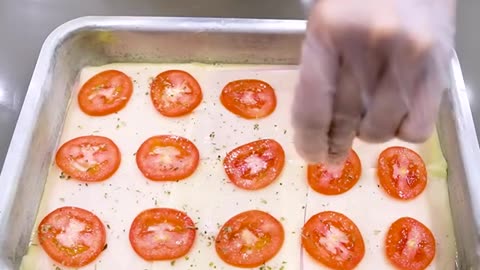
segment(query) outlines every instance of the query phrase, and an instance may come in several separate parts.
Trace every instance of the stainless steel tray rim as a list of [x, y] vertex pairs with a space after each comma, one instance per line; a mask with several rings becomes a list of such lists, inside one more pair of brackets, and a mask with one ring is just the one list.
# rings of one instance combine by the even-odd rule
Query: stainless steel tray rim
[[68, 33], [72, 33], [78, 30], [95, 28], [108, 30], [109, 29], [121, 30], [136, 29], [143, 31], [148, 31], [152, 30], [159, 31], [174, 31], [179, 32], [184, 31], [188, 32], [197, 31], [209, 31], [234, 33], [239, 32], [246, 33], [246, 25], [255, 25], [255, 33], [277, 33], [278, 29], [282, 29], [282, 33], [288, 33], [292, 32], [296, 33], [305, 31], [307, 22], [306, 20], [288, 19], [289, 20], [281, 19], [229, 18], [213, 17], [160, 17], [138, 16], [86, 16], [71, 20], [61, 25], [51, 33], [51, 36]]
[[[456, 53], [454, 53], [451, 63], [451, 67], [453, 84], [457, 86], [452, 88], [451, 91], [456, 91], [456, 95], [452, 95], [454, 101], [460, 105], [455, 107], [456, 113], [462, 117], [456, 119], [458, 128], [465, 131], [466, 136], [465, 136], [460, 140], [462, 156], [466, 168], [477, 168], [480, 160], [480, 147], [478, 141], [471, 110], [469, 103], [468, 95], [464, 81], [460, 64]], [[467, 180], [469, 187], [470, 193], [475, 194], [480, 194], [480, 171], [476, 170], [466, 170], [468, 175]], [[480, 196], [472, 196], [472, 206], [475, 217], [477, 227], [480, 232]]]
[[[142, 32], [157, 31], [174, 32], [260, 33], [266, 34], [278, 32], [280, 28], [283, 33], [303, 34], [307, 21], [301, 20], [249, 19], [174, 17], [124, 17], [110, 16], [104, 17], [90, 16], [82, 17], [69, 21], [55, 29], [46, 39], [41, 49], [15, 129], [0, 177], [0, 183], [6, 196], [0, 196], [0, 245], [6, 237], [7, 221], [12, 212], [14, 197], [9, 195], [16, 194], [20, 183], [16, 180], [20, 179], [27, 154], [32, 143], [35, 126], [26, 124], [36, 120], [44, 101], [51, 89], [45, 88], [47, 75], [54, 66], [50, 60], [54, 58], [58, 47], [63, 41], [80, 32], [91, 30], [103, 31], [118, 30], [132, 30]], [[453, 86], [450, 91], [455, 112], [459, 117], [455, 120], [456, 127], [466, 135], [459, 140], [460, 158], [464, 161], [467, 182], [471, 196], [471, 202], [476, 228], [480, 232], [480, 196], [474, 196], [480, 194], [480, 184], [476, 182], [480, 177], [477, 167], [480, 160], [480, 149], [461, 69], [457, 56], [454, 52], [451, 62], [452, 82]], [[8, 269], [4, 262], [0, 259], [0, 269]], [[480, 250], [476, 250], [476, 253], [480, 256]], [[253, 32], [251, 25], [255, 25]]]

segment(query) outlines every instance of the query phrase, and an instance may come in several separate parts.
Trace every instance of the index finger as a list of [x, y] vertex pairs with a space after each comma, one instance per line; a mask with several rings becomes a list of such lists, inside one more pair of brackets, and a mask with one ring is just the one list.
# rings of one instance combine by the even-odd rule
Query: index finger
[[294, 130], [294, 142], [298, 153], [306, 160], [313, 163], [326, 161], [328, 153], [328, 135], [333, 109], [333, 98], [335, 90], [335, 80], [338, 64], [336, 53], [320, 40], [308, 32], [305, 41], [303, 45], [300, 68], [299, 81], [295, 90], [292, 111], [292, 118]]

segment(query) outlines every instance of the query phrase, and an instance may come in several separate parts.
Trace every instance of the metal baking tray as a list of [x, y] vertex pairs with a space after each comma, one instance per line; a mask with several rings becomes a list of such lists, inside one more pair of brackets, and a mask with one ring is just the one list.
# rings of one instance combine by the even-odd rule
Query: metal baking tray
[[[38, 59], [8, 152], [0, 178], [0, 270], [18, 269], [22, 257], [26, 252], [49, 168], [63, 126], [64, 118], [73, 86], [82, 67], [89, 65], [101, 65], [113, 62], [181, 62], [275, 64], [298, 64], [301, 45], [306, 25], [303, 20], [283, 20], [149, 17], [83, 17], [66, 23], [52, 32], [45, 42]], [[459, 63], [455, 54], [451, 62], [451, 86], [444, 96], [437, 127], [443, 152], [448, 164], [448, 187], [458, 252], [457, 269], [480, 269], [480, 177], [478, 166], [480, 151]]]

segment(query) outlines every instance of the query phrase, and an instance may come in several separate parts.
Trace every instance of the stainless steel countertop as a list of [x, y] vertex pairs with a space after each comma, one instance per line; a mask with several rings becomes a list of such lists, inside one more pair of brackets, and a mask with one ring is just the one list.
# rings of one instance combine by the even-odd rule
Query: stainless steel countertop
[[[11, 138], [42, 43], [50, 32], [58, 26], [67, 21], [78, 17], [90, 15], [122, 15], [145, 16], [191, 16], [214, 17], [259, 18], [294, 19], [304, 18], [299, 0], [147, 0], [87, 0], [79, 1], [57, 0], [0, 0], [0, 169], [3, 164]], [[458, 0], [457, 50], [463, 70], [467, 86], [471, 88], [470, 101], [478, 133], [480, 134], [480, 94], [474, 93], [473, 89], [480, 88], [480, 55], [477, 51], [480, 46], [480, 37], [478, 33], [480, 1], [476, 0]]]

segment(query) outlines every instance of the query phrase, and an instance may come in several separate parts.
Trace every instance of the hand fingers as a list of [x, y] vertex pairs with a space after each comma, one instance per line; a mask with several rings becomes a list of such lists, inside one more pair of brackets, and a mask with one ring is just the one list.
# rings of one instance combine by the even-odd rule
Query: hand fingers
[[292, 110], [292, 124], [294, 128], [294, 143], [298, 153], [308, 162], [315, 163], [325, 161], [328, 153], [328, 132], [332, 114], [332, 103], [335, 84], [335, 78], [338, 63], [334, 51], [330, 50], [326, 45], [321, 43], [318, 39], [307, 33], [302, 52], [299, 81], [295, 91]]
[[361, 96], [362, 91], [360, 90], [352, 69], [348, 64], [344, 63], [340, 68], [336, 93], [334, 101], [334, 109], [329, 134], [329, 141], [328, 158], [327, 162], [332, 165], [343, 164], [349, 152], [356, 134], [361, 118], [364, 107]]
[[391, 139], [395, 136], [403, 120], [407, 115], [411, 102], [411, 96], [414, 92], [414, 82], [417, 77], [423, 60], [416, 44], [407, 40], [403, 34], [392, 32], [382, 36], [378, 43], [378, 51], [381, 51], [388, 56], [385, 68], [381, 74], [378, 74], [378, 80], [375, 91], [368, 109], [359, 129], [358, 137], [365, 141], [381, 143]]
[[384, 142], [394, 137], [403, 119], [406, 115], [409, 101], [401, 84], [397, 79], [391, 70], [388, 70], [379, 83], [372, 101], [359, 129], [358, 137], [364, 141], [377, 143]]
[[448, 54], [443, 54], [430, 59], [431, 62], [427, 64], [425, 71], [416, 86], [416, 90], [411, 105], [410, 111], [402, 123], [398, 131], [398, 137], [403, 140], [415, 143], [421, 143], [428, 139], [431, 135], [434, 129], [439, 108], [444, 91], [442, 90], [446, 89], [446, 83], [448, 63], [446, 59]]
[[328, 157], [327, 162], [331, 165], [343, 165], [351, 147], [354, 139], [368, 99], [369, 91], [372, 87], [374, 80], [375, 74], [378, 68], [378, 59], [374, 57], [375, 53], [371, 49], [365, 38], [366, 32], [364, 28], [354, 25], [349, 24], [338, 26], [331, 31], [334, 33], [334, 43], [337, 45], [341, 59], [339, 70], [337, 76], [337, 87], [334, 98], [334, 105], [332, 119], [330, 124]]

